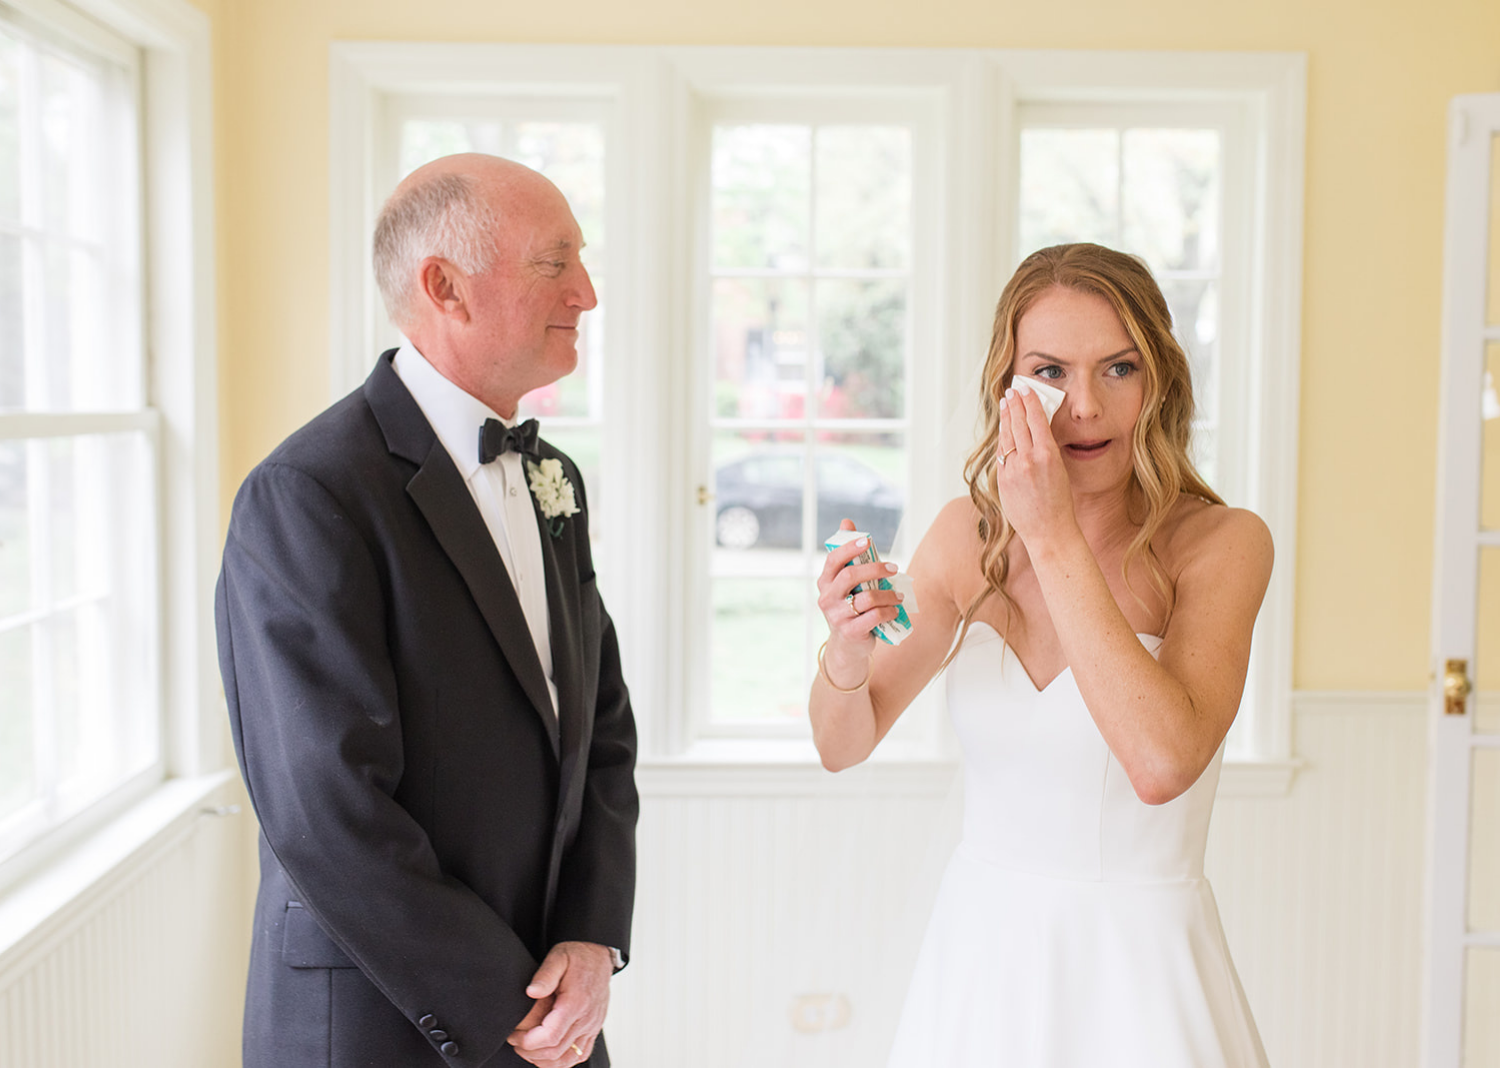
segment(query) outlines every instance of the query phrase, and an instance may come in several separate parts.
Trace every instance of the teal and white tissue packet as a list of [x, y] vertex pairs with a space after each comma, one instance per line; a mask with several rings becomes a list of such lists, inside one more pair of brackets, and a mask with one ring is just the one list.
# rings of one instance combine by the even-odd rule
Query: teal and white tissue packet
[[[895, 590], [903, 595], [904, 599], [897, 607], [898, 616], [894, 620], [877, 625], [873, 631], [877, 638], [889, 645], [897, 645], [910, 634], [913, 624], [909, 614], [918, 612], [913, 582], [907, 574], [899, 572], [886, 578], [879, 579], [876, 584], [882, 590]], [[825, 540], [825, 549], [829, 551], [858, 538], [870, 538], [867, 533], [840, 529]], [[865, 550], [851, 560], [848, 566], [881, 562], [872, 538]], [[855, 585], [853, 592], [858, 592], [866, 588], [868, 582]]]

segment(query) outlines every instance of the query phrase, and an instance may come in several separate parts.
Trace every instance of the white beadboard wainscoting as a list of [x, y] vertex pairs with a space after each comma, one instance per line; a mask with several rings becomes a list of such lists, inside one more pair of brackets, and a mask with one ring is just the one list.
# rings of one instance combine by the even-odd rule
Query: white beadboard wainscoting
[[[240, 1063], [239, 1029], [250, 932], [248, 853], [246, 843], [253, 821], [237, 776], [220, 775], [212, 789], [194, 792], [194, 784], [169, 785], [90, 846], [83, 856], [16, 888], [0, 901], [0, 935], [23, 923], [26, 933], [0, 942], [0, 1068], [236, 1068]], [[76, 881], [69, 869], [98, 862], [105, 874]], [[124, 856], [97, 858], [124, 839], [132, 843]]]
[[[922, 923], [935, 851], [933, 828], [951, 828], [955, 808], [943, 767], [864, 767], [834, 776], [814, 768], [768, 770], [643, 767], [639, 883], [632, 963], [616, 980], [607, 1033], [617, 1068], [879, 1068]], [[1419, 1062], [1422, 906], [1428, 745], [1424, 694], [1300, 693], [1295, 697], [1295, 753], [1305, 763], [1285, 793], [1236, 793], [1228, 770], [1214, 818], [1207, 861], [1229, 941], [1273, 1065], [1282, 1068], [1409, 1068]]]
[[[877, 1068], [882, 1064], [940, 857], [957, 820], [950, 770], [941, 764], [861, 767], [834, 777], [816, 768], [643, 767], [638, 906], [631, 966], [617, 978], [607, 1031], [618, 1068]], [[1407, 1068], [1418, 1063], [1427, 750], [1423, 695], [1302, 693], [1295, 704], [1296, 754], [1305, 762], [1286, 793], [1238, 793], [1226, 784], [1215, 815], [1208, 861], [1231, 946], [1275, 1068]], [[246, 806], [237, 818], [183, 815], [23, 938], [0, 944], [0, 1068], [233, 1068], [238, 1065], [239, 1025], [253, 889], [253, 821]], [[229, 782], [204, 799], [207, 807], [245, 803], [238, 782]], [[19, 903], [14, 891], [0, 902], [0, 920]]]

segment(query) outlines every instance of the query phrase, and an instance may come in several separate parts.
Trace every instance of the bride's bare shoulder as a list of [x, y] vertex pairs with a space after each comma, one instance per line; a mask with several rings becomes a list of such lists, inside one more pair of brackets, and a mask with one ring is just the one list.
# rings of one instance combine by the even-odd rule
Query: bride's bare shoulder
[[1248, 558], [1269, 568], [1273, 552], [1269, 529], [1259, 516], [1248, 510], [1214, 503], [1184, 494], [1165, 525], [1161, 541], [1164, 559], [1172, 570], [1179, 572], [1197, 562], [1207, 560], [1221, 561], [1228, 557]]
[[923, 536], [912, 557], [911, 569], [949, 578], [965, 565], [972, 567], [982, 547], [979, 531], [979, 514], [969, 497], [956, 497], [944, 505]]

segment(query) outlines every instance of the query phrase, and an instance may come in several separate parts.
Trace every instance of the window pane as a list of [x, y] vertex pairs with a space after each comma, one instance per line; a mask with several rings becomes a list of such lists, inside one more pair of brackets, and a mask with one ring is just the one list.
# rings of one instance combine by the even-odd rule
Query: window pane
[[797, 721], [805, 716], [808, 681], [804, 668], [807, 652], [803, 612], [810, 599], [808, 579], [726, 577], [714, 582], [712, 642], [713, 665], [712, 700], [715, 720], [722, 722], [785, 723]]
[[24, 408], [26, 395], [26, 368], [23, 309], [22, 245], [19, 238], [0, 232], [0, 410], [18, 410]]
[[714, 283], [712, 315], [715, 409], [717, 416], [733, 418], [801, 418], [805, 413], [808, 337], [807, 291], [805, 282], [774, 279], [719, 279]]
[[54, 54], [43, 54], [40, 65], [40, 90], [42, 169], [42, 223], [48, 231], [86, 240], [98, 240], [102, 205], [97, 187], [97, 148], [102, 142], [99, 75]]
[[[138, 224], [128, 190], [135, 189], [137, 160], [128, 116], [134, 105], [126, 72], [96, 62], [75, 59], [12, 32], [0, 49], [0, 223], [25, 223], [25, 233], [0, 234], [0, 411], [128, 410], [142, 406]], [[116, 109], [105, 122], [106, 100]]]
[[1500, 530], [1500, 342], [1488, 342], [1485, 346], [1485, 364], [1480, 387], [1480, 406], [1482, 422], [1480, 521], [1485, 530]]
[[713, 129], [711, 194], [713, 263], [720, 268], [771, 268], [797, 271], [807, 268], [810, 201], [810, 126], [722, 125]]
[[1216, 130], [1164, 129], [1127, 129], [1123, 136], [1123, 244], [1126, 249], [1144, 257], [1156, 271], [1215, 271], [1218, 265], [1220, 138]]
[[817, 132], [816, 248], [819, 267], [849, 269], [907, 268], [910, 257], [911, 140], [907, 128], [863, 125], [820, 127]]
[[[33, 748], [47, 757], [31, 770], [35, 780], [27, 789], [63, 819], [157, 760], [158, 748], [155, 498], [151, 445], [143, 432], [4, 442], [0, 449], [0, 666], [0, 758], [8, 767], [18, 760], [9, 743], [24, 736], [28, 762]], [[0, 856], [21, 845], [0, 821]]]
[[[806, 478], [804, 440], [800, 432], [753, 430], [740, 432], [719, 432], [714, 441], [715, 489], [715, 534], [714, 575], [740, 573], [747, 567], [754, 573], [764, 573], [768, 566], [793, 571], [801, 567], [799, 551], [803, 543], [803, 503]], [[746, 553], [753, 549], [758, 557], [768, 550], [795, 550], [790, 555], [774, 554], [775, 560], [746, 561]]]
[[816, 531], [819, 549], [824, 539], [837, 530], [842, 519], [853, 519], [856, 529], [870, 534], [881, 557], [904, 555], [904, 547], [896, 542], [905, 509], [907, 458], [901, 433], [847, 433], [822, 437], [815, 454], [818, 512]]
[[19, 43], [0, 26], [0, 221], [18, 222], [20, 212], [20, 130], [19, 89], [21, 49]]
[[816, 294], [822, 367], [819, 416], [823, 418], [901, 418], [905, 413], [906, 279], [826, 280], [817, 283]]
[[1206, 479], [1213, 485], [1216, 466], [1216, 444], [1220, 398], [1218, 303], [1218, 284], [1214, 281], [1160, 278], [1162, 290], [1172, 314], [1174, 333], [1189, 357], [1196, 411], [1193, 442], [1195, 462]]
[[32, 668], [31, 631], [29, 626], [13, 626], [7, 629], [0, 622], [0, 826], [6, 818], [35, 797], [34, 737], [32, 720], [31, 674]]
[[1023, 255], [1054, 244], [1088, 241], [1116, 247], [1120, 239], [1119, 200], [1119, 133], [1112, 129], [1058, 129], [1034, 128], [1021, 131], [1021, 173], [1020, 250]]

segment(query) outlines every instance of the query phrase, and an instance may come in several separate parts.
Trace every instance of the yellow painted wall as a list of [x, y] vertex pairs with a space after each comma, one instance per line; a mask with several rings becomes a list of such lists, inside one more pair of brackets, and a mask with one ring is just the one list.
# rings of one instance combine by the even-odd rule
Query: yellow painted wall
[[195, 0], [215, 21], [221, 289], [220, 336], [225, 509], [242, 476], [279, 440], [325, 405], [328, 395], [327, 45], [341, 39], [603, 43], [1305, 51], [1309, 57], [1308, 138], [1295, 684], [1306, 689], [1419, 689], [1426, 685], [1433, 511], [1446, 103], [1455, 93], [1500, 90], [1500, 4], [1492, 0], [1268, 0], [1252, 5], [1215, 5], [1196, 0], [1077, 0], [1065, 5], [967, 0], [734, 0], [574, 0], [561, 6], [498, 0]]

